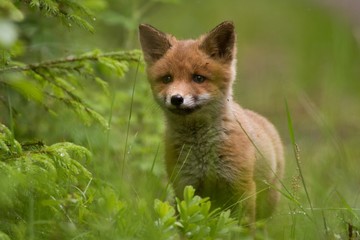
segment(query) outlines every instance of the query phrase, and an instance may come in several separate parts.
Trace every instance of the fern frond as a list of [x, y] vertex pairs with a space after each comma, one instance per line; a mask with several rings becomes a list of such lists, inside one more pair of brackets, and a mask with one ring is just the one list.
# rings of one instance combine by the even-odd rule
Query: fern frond
[[9, 129], [5, 127], [6, 126], [0, 123], [0, 161], [4, 161], [10, 157], [15, 156], [22, 154], [22, 149], [20, 144], [14, 139], [12, 134]]
[[[91, 153], [86, 148], [70, 143], [59, 143], [48, 146], [42, 144], [24, 144], [24, 150], [13, 137], [10, 131], [4, 125], [0, 125], [0, 134], [1, 142], [6, 144], [7, 157], [5, 160], [2, 153], [0, 156], [0, 186], [3, 193], [6, 188], [5, 194], [0, 193], [0, 210], [5, 205], [9, 207], [13, 205], [11, 202], [23, 201], [26, 199], [16, 198], [30, 191], [34, 196], [50, 198], [50, 195], [60, 197], [64, 197], [70, 191], [68, 187], [85, 187], [92, 175], [80, 162], [88, 161], [91, 157]], [[11, 148], [10, 142], [17, 143], [17, 148]], [[11, 187], [6, 186], [11, 183]], [[13, 200], [8, 202], [9, 198]]]

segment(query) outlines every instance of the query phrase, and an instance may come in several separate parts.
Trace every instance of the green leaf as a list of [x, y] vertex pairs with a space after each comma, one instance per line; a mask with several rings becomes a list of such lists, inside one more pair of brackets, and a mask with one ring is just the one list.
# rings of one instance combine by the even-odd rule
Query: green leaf
[[195, 190], [192, 186], [186, 186], [184, 190], [184, 199], [187, 204], [189, 204], [194, 196]]
[[9, 129], [4, 125], [0, 123], [0, 160], [4, 160], [12, 156], [17, 156], [22, 154], [22, 149], [20, 144], [14, 139], [13, 135]]
[[179, 221], [174, 221], [173, 226], [178, 228], [182, 233], [185, 236], [189, 239], [230, 239], [232, 233], [237, 233], [242, 229], [237, 224], [236, 220], [230, 216], [230, 210], [222, 212], [218, 209], [211, 211], [211, 203], [209, 198], [202, 198], [199, 196], [195, 195], [195, 190], [191, 185], [184, 188], [184, 200], [181, 201], [179, 198], [176, 198], [178, 213], [179, 211]]
[[9, 236], [3, 232], [1, 230], [0, 232], [0, 240], [11, 240]]
[[93, 119], [99, 123], [100, 123], [103, 128], [108, 129], [109, 129], [109, 124], [107, 120], [101, 115], [97, 112], [89, 108], [86, 109], [87, 112], [92, 118]]
[[155, 199], [154, 206], [154, 208], [156, 212], [162, 220], [166, 221], [171, 218], [174, 217], [175, 213], [175, 211], [173, 207], [167, 202], [163, 202], [157, 199]]
[[4, 14], [5, 12], [5, 16], [0, 16], [3, 17], [8, 18], [14, 21], [22, 21], [24, 18], [24, 16], [22, 12], [9, 0], [2, 0], [0, 3], [0, 10], [1, 14]]
[[40, 0], [31, 0], [30, 5], [31, 7], [35, 7], [40, 8], [41, 4], [40, 5]]
[[57, 86], [69, 93], [74, 94], [74, 93], [76, 89], [75, 87], [63, 78], [58, 76], [57, 76], [55, 77], [54, 78], [54, 83], [56, 83], [56, 87]]
[[37, 0], [33, 0], [30, 2], [30, 6], [32, 7], [36, 7], [40, 9], [45, 9], [46, 12], [45, 13], [49, 15], [57, 15], [59, 12], [58, 4], [56, 1], [50, 0], [43, 0], [39, 1]]
[[100, 86], [101, 86], [101, 87], [107, 96], [110, 96], [109, 88], [109, 84], [105, 81], [98, 77], [95, 77], [94, 79], [96, 83]]
[[119, 77], [123, 77], [125, 72], [127, 72], [129, 68], [128, 62], [116, 60], [114, 58], [108, 57], [99, 57], [99, 61], [100, 63], [116, 73]]
[[42, 90], [40, 89], [38, 85], [32, 82], [28, 79], [23, 79], [18, 76], [19, 78], [8, 81], [6, 83], [19, 93], [25, 97], [29, 99], [33, 100], [37, 102], [42, 103], [44, 98]]
[[88, 22], [82, 18], [76, 15], [68, 15], [64, 16], [64, 18], [71, 22], [72, 22], [79, 26], [85, 30], [90, 31], [88, 32], [94, 33], [94, 27]]

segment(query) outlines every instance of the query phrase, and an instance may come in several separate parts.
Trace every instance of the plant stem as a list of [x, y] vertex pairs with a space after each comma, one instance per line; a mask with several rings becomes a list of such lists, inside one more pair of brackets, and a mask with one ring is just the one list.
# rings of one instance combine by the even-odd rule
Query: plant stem
[[287, 101], [285, 99], [285, 103], [287, 115], [288, 125], [291, 141], [293, 146], [294, 152], [295, 157], [297, 166], [302, 183], [305, 191], [306, 195], [311, 211], [312, 212], [313, 212], [313, 208], [312, 204], [307, 187], [305, 183], [305, 180], [303, 175], [301, 166], [300, 161], [299, 150], [295, 140], [295, 136], [293, 127], [292, 120], [288, 105]]
[[[139, 64], [138, 64], [136, 69], [134, 81], [132, 91], [131, 100], [130, 104], [129, 115], [127, 125], [127, 131], [125, 141], [124, 152], [122, 165], [121, 172], [121, 176], [124, 177], [124, 171], [126, 163], [126, 159], [128, 148], [128, 142], [130, 130], [131, 116], [132, 118], [133, 105], [135, 92], [136, 82], [138, 75], [139, 68]], [[140, 57], [138, 60], [138, 63], [140, 63]]]

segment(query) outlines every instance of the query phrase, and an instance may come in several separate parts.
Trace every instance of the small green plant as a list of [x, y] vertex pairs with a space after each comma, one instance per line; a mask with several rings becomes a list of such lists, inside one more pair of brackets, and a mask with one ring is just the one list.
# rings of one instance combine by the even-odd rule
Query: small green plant
[[84, 239], [113, 239], [121, 230], [121, 226], [126, 208], [126, 203], [120, 200], [117, 194], [111, 186], [104, 182], [94, 178], [84, 165], [91, 158], [91, 154], [86, 148], [70, 143], [58, 143], [48, 146], [41, 142], [35, 142], [20, 144], [13, 136], [9, 129], [0, 124], [0, 211], [1, 215], [0, 222], [0, 239]]
[[211, 210], [211, 203], [209, 198], [202, 198], [199, 196], [195, 195], [195, 189], [188, 185], [184, 190], [184, 199], [182, 200], [176, 197], [176, 206], [178, 213], [178, 217], [176, 216], [176, 212], [173, 206], [172, 206], [167, 202], [163, 202], [157, 199], [154, 206], [158, 219], [155, 221], [157, 226], [161, 231], [163, 239], [173, 239], [177, 236], [176, 232], [180, 232], [180, 234], [188, 239], [231, 239], [235, 234], [239, 234], [242, 230], [235, 218], [230, 217], [230, 211], [220, 211], [220, 209]]
[[[14, 138], [10, 131], [4, 125], [0, 125], [0, 188], [2, 189], [0, 193], [0, 210], [1, 214], [0, 225], [0, 232], [4, 236], [8, 235], [14, 237], [13, 239], [34, 239], [35, 236], [50, 236], [56, 231], [53, 227], [45, 228], [40, 226], [50, 225], [57, 221], [70, 227], [80, 221], [88, 200], [86, 192], [92, 179], [92, 175], [80, 162], [89, 159], [91, 155], [89, 151], [84, 148], [71, 143], [59, 143], [49, 146], [44, 145], [42, 142], [26, 143], [21, 145]], [[41, 233], [36, 230], [39, 226]]]

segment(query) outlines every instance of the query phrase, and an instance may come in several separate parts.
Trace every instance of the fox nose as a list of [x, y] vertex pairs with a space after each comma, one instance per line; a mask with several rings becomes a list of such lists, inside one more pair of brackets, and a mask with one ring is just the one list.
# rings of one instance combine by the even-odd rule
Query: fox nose
[[175, 106], [180, 106], [184, 101], [184, 99], [181, 95], [177, 94], [175, 96], [174, 94], [171, 98], [171, 104]]

